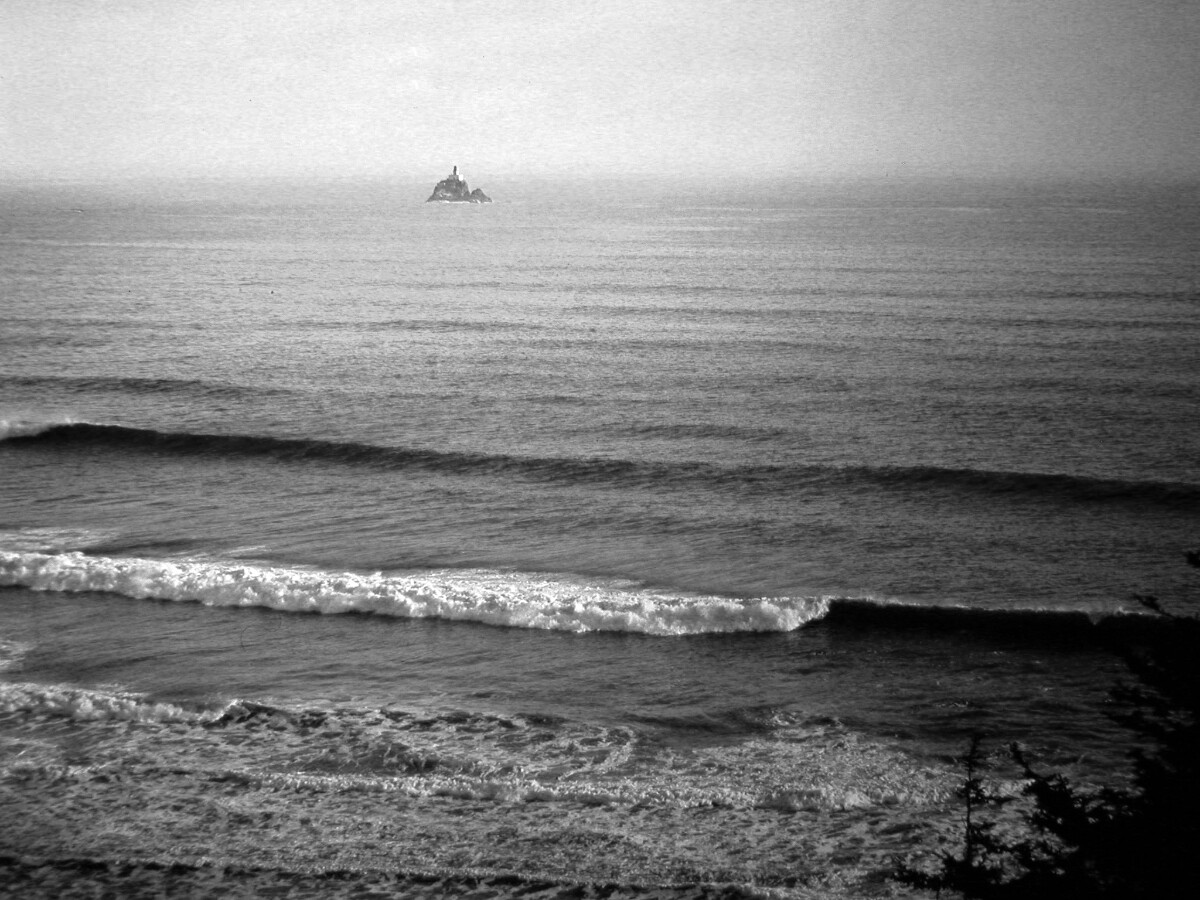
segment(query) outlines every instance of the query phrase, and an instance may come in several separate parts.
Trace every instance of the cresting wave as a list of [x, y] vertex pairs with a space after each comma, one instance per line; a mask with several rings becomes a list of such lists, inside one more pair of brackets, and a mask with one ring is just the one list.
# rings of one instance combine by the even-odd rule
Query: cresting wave
[[14, 416], [7, 416], [0, 419], [0, 442], [11, 441], [17, 441], [28, 438], [35, 438], [50, 429], [74, 424], [70, 418], [63, 418], [52, 421]]
[[741, 598], [688, 595], [579, 583], [528, 574], [465, 570], [416, 574], [368, 574], [194, 559], [176, 560], [90, 556], [78, 552], [56, 553], [0, 551], [0, 585], [69, 592], [100, 591], [134, 598], [194, 602], [212, 606], [261, 607], [283, 611], [332, 614], [366, 613], [403, 618], [436, 618], [524, 628], [573, 632], [618, 631], [662, 636], [712, 633], [790, 631], [827, 614], [829, 601], [823, 598]]
[[683, 483], [754, 490], [804, 489], [832, 485], [858, 484], [908, 491], [950, 490], [1082, 502], [1131, 503], [1200, 510], [1200, 484], [1096, 478], [1049, 473], [1009, 472], [924, 466], [837, 466], [819, 465], [721, 466], [698, 462], [665, 462], [599, 458], [542, 458], [466, 452], [450, 452], [327, 440], [231, 434], [186, 433], [81, 422], [0, 422], [0, 439], [10, 445], [55, 448], [105, 448], [119, 451], [241, 458], [265, 458], [283, 462], [312, 462], [465, 475], [506, 475], [547, 481], [660, 486]]
[[1113, 607], [1088, 611], [1045, 607], [975, 608], [950, 604], [927, 605], [852, 598], [830, 600], [830, 608], [823, 620], [834, 626], [886, 630], [919, 630], [927, 633], [948, 632], [958, 635], [966, 631], [977, 637], [1007, 639], [1016, 638], [1023, 644], [1066, 641], [1078, 647], [1080, 640], [1102, 642], [1112, 638], [1120, 640], [1154, 640], [1170, 630], [1170, 619], [1135, 608]]
[[400, 618], [431, 618], [551, 631], [637, 633], [656, 636], [786, 632], [820, 621], [851, 628], [971, 631], [986, 636], [1017, 635], [1024, 641], [1090, 638], [1102, 639], [1108, 634], [1155, 636], [1167, 621], [1145, 612], [1116, 608], [1089, 612], [1048, 608], [982, 608], [851, 597], [768, 597], [751, 599], [678, 593], [585, 582], [529, 573], [482, 570], [448, 570], [409, 574], [362, 573], [248, 563], [225, 559], [115, 557], [24, 548], [0, 551], [0, 586], [67, 592], [104, 592], [132, 598], [198, 603], [216, 607], [257, 607], [286, 612], [330, 614], [370, 614]]

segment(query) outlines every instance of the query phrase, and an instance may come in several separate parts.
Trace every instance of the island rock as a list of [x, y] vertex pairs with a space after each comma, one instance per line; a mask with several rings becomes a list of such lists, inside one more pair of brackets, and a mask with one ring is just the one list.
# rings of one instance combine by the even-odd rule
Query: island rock
[[456, 165], [451, 174], [445, 179], [437, 183], [431, 195], [426, 202], [451, 202], [492, 203], [491, 199], [480, 189], [469, 190], [467, 183], [458, 173]]

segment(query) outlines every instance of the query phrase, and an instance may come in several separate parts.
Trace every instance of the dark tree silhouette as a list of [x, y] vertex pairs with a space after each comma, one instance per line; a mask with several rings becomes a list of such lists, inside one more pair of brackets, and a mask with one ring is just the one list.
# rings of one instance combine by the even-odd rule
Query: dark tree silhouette
[[[967, 808], [963, 855], [942, 854], [938, 871], [930, 872], [899, 862], [893, 876], [903, 883], [940, 892], [945, 888], [979, 900], [1122, 900], [1191, 898], [1200, 884], [1200, 619], [1170, 613], [1153, 596], [1138, 596], [1140, 603], [1163, 620], [1164, 627], [1134, 640], [1115, 640], [1114, 647], [1124, 658], [1137, 681], [1117, 685], [1111, 693], [1132, 711], [1116, 716], [1144, 745], [1132, 749], [1133, 775], [1131, 788], [1090, 791], [1076, 786], [1060, 773], [1041, 774], [1016, 744], [1008, 750], [1027, 778], [1024, 791], [1034, 805], [1024, 816], [1024, 833], [1009, 837], [998, 836], [995, 820], [980, 818], [1009, 800], [988, 793], [983, 787], [981, 738], [973, 737], [964, 761], [966, 774], [960, 794]], [[1187, 552], [1186, 563], [1200, 570], [1200, 552]]]

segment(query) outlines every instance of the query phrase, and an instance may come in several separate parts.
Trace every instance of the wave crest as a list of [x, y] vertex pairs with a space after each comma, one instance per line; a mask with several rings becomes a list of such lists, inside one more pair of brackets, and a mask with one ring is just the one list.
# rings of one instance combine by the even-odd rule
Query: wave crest
[[681, 594], [581, 583], [528, 574], [468, 570], [412, 574], [370, 574], [204, 560], [175, 560], [90, 556], [80, 553], [0, 552], [0, 585], [69, 592], [100, 591], [134, 598], [195, 602], [211, 606], [263, 607], [282, 611], [330, 614], [367, 613], [405, 618], [434, 618], [534, 629], [575, 632], [614, 631], [663, 636], [714, 633], [791, 631], [828, 613], [829, 598], [741, 598]]
[[47, 432], [71, 426], [75, 423], [69, 418], [46, 419], [34, 417], [7, 416], [0, 419], [0, 441], [14, 440], [14, 441], [34, 439]]

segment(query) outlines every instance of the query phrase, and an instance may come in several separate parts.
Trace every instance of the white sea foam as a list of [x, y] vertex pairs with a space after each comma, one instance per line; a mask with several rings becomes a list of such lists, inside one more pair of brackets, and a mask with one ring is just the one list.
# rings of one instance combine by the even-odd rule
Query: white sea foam
[[[712, 807], [793, 811], [924, 804], [943, 801], [951, 795], [957, 782], [953, 771], [930, 767], [881, 744], [848, 732], [800, 741], [772, 737], [680, 753], [641, 745], [638, 754], [630, 753], [636, 740], [615, 749], [616, 765], [597, 765], [564, 735], [556, 742], [559, 752], [547, 752], [537, 741], [524, 740], [508, 751], [524, 764], [500, 768], [484, 764], [477, 754], [501, 755], [493, 732], [476, 735], [448, 731], [441, 737], [467, 759], [478, 759], [477, 765], [446, 764], [448, 747], [430, 748], [431, 769], [396, 774], [380, 771], [320, 771], [311, 757], [285, 770], [242, 765], [221, 770], [221, 778], [276, 790], [381, 793], [499, 802], [566, 802], [593, 805], [635, 805], [682, 808]], [[426, 735], [405, 733], [405, 747], [424, 742]]]
[[284, 611], [323, 613], [369, 613], [406, 618], [437, 618], [526, 628], [577, 632], [618, 631], [663, 635], [793, 630], [827, 613], [829, 598], [742, 598], [676, 594], [645, 589], [581, 583], [529, 574], [454, 569], [420, 574], [371, 574], [249, 564], [225, 560], [176, 560], [88, 556], [77, 552], [51, 553], [0, 550], [0, 585], [69, 592], [100, 591], [136, 598], [197, 602], [212, 606], [262, 607]]
[[171, 704], [153, 702], [138, 694], [84, 689], [61, 685], [44, 685], [20, 683], [0, 684], [0, 713], [21, 712], [41, 717], [67, 718], [78, 721], [117, 721], [168, 722], [197, 720], [197, 716]]
[[12, 438], [35, 436], [55, 426], [74, 423], [74, 418], [63, 416], [48, 419], [44, 417], [30, 416], [19, 414], [1, 414], [0, 419], [0, 441]]
[[15, 667], [32, 648], [32, 644], [0, 638], [0, 672]]
[[[635, 733], [564, 722], [551, 730], [515, 720], [500, 724], [479, 720], [462, 729], [456, 719], [392, 719], [364, 710], [345, 709], [306, 713], [233, 700], [222, 709], [190, 710], [128, 691], [0, 682], [0, 715], [21, 714], [25, 723], [65, 719], [85, 725], [134, 727], [91, 735], [90, 765], [73, 765], [50, 738], [9, 760], [0, 771], [84, 782], [103, 774], [119, 778], [132, 767], [272, 790], [394, 794], [504, 803], [539, 802], [689, 808], [812, 810], [924, 804], [943, 801], [954, 791], [954, 773], [926, 766], [898, 751], [837, 728], [825, 733], [792, 733], [683, 752], [642, 744]], [[37, 734], [26, 730], [22, 742]]]
[[75, 528], [30, 528], [13, 531], [0, 530], [0, 551], [58, 553], [70, 550], [79, 550], [111, 540], [118, 536], [120, 532]]

